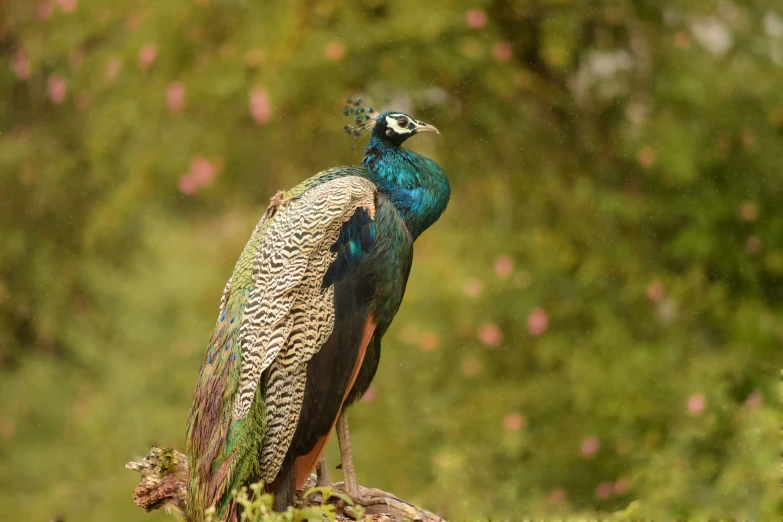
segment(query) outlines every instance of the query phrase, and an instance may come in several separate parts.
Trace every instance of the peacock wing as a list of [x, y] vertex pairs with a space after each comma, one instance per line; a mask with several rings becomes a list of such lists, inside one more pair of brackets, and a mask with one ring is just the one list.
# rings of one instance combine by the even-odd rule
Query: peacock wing
[[231, 415], [236, 423], [245, 419], [262, 399], [266, 424], [261, 459], [261, 478], [268, 483], [276, 478], [295, 431], [304, 396], [308, 362], [331, 335], [335, 321], [334, 282], [355, 271], [364, 253], [373, 247], [376, 186], [362, 177], [346, 176], [318, 185], [280, 207], [275, 218], [266, 231], [253, 264], [253, 286], [247, 299], [239, 330], [241, 361], [238, 386]]

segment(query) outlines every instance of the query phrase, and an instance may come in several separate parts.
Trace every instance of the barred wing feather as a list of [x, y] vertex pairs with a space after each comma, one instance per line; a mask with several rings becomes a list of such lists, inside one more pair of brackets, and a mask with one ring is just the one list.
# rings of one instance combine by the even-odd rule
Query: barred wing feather
[[321, 287], [329, 267], [338, 255], [332, 248], [344, 223], [352, 217], [358, 208], [364, 209], [370, 217], [374, 218], [376, 186], [362, 177], [348, 176], [334, 179], [310, 189], [297, 199], [289, 200], [281, 206], [263, 237], [253, 265], [253, 285], [241, 319], [239, 338], [242, 354], [239, 386], [234, 401], [232, 416], [235, 422], [247, 418], [263, 373], [267, 371], [263, 393], [267, 415], [267, 430], [262, 449], [261, 466], [264, 482], [272, 482], [278, 473], [295, 431], [304, 396], [307, 363], [326, 341], [334, 328], [334, 286]]

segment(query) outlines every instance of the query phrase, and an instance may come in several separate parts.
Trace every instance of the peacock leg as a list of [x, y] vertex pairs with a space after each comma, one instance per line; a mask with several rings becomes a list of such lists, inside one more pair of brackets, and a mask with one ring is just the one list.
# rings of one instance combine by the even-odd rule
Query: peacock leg
[[344, 475], [344, 492], [356, 503], [363, 506], [370, 506], [378, 504], [386, 504], [386, 499], [394, 496], [389, 493], [373, 488], [360, 487], [356, 478], [356, 473], [353, 460], [346, 413], [343, 409], [339, 415], [336, 428], [342, 461], [341, 467]]
[[328, 472], [328, 468], [325, 455], [323, 455], [320, 460], [317, 466], [316, 470], [317, 478], [316, 487], [328, 487], [332, 486], [332, 482]]
[[356, 499], [359, 494], [358, 484], [353, 460], [349, 434], [348, 429], [347, 414], [343, 408], [338, 418], [337, 425], [337, 434], [342, 462], [341, 466], [344, 477], [344, 483], [345, 491], [351, 498]]

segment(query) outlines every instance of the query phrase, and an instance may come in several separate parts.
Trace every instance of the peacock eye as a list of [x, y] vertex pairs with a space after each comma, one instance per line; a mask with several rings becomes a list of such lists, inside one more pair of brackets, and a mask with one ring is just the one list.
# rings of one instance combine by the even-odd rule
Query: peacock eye
[[404, 116], [397, 118], [397, 122], [400, 127], [405, 128], [410, 124], [408, 123], [410, 123], [408, 118]]

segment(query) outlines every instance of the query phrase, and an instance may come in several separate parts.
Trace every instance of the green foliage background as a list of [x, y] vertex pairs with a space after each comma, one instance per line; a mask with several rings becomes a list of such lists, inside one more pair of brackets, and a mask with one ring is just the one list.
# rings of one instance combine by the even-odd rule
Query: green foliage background
[[[201, 358], [217, 312], [220, 293], [245, 242], [273, 193], [330, 166], [360, 162], [362, 145], [351, 151], [340, 112], [345, 97], [361, 92], [377, 108], [394, 107], [439, 126], [442, 135], [412, 139], [410, 146], [438, 160], [452, 179], [453, 201], [441, 221], [420, 239], [404, 305], [385, 341], [383, 359], [370, 396], [350, 412], [360, 482], [392, 491], [455, 520], [594, 515], [622, 510], [639, 517], [772, 519], [780, 516], [777, 372], [783, 337], [783, 9], [778, 1], [397, 1], [103, 0], [7, 0], [0, 3], [0, 509], [3, 520], [165, 520], [163, 512], [144, 516], [129, 498], [138, 478], [122, 466], [154, 443], [182, 448], [185, 420]], [[201, 176], [202, 187], [188, 187], [189, 169]]]

